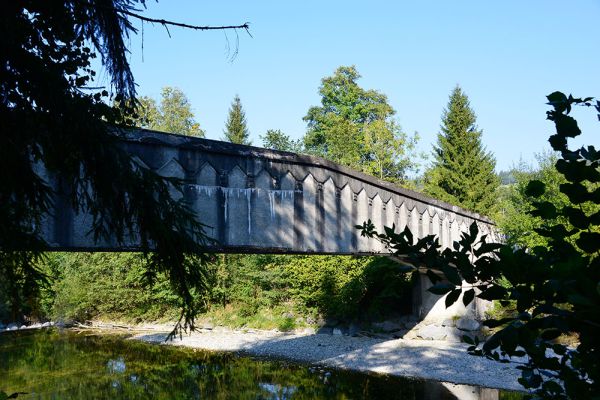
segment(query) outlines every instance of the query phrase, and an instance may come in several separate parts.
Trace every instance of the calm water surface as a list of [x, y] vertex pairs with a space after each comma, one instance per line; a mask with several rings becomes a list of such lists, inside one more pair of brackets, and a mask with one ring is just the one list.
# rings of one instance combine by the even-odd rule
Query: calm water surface
[[49, 329], [32, 331], [8, 332], [0, 333], [0, 389], [10, 394], [17, 391], [29, 393], [18, 397], [25, 399], [407, 399], [415, 400], [428, 399], [452, 400], [457, 398], [473, 400], [520, 399], [522, 395], [474, 387], [452, 386], [430, 381], [409, 379], [326, 369], [277, 361], [259, 360], [227, 353], [223, 354], [149, 344], [128, 340], [124, 336], [96, 334]]

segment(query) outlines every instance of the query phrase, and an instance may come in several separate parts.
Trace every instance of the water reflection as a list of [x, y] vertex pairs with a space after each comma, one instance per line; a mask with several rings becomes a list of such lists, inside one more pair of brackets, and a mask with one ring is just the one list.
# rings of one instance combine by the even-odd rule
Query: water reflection
[[124, 373], [126, 369], [125, 362], [123, 358], [124, 357], [119, 357], [115, 360], [111, 359], [107, 361], [107, 367], [110, 373]]
[[82, 334], [44, 330], [46, 331], [10, 332], [0, 334], [0, 390], [7, 392], [24, 391], [30, 394], [18, 398], [55, 399], [260, 399], [408, 399], [412, 400], [433, 399], [452, 400], [456, 399], [477, 400], [520, 399], [522, 395], [474, 387], [333, 370], [274, 361], [255, 360], [230, 354], [218, 354], [142, 343], [117, 336]]

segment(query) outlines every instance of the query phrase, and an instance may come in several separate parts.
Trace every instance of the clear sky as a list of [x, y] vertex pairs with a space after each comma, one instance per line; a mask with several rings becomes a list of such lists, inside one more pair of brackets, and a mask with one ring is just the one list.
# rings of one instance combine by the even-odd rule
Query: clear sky
[[[545, 96], [556, 89], [578, 96], [600, 96], [600, 34], [600, 1], [426, 1], [203, 1], [165, 0], [155, 3], [150, 0], [145, 15], [201, 25], [239, 24], [250, 21], [252, 38], [243, 31], [239, 32], [238, 54], [233, 61], [229, 59], [236, 47], [236, 33], [198, 32], [170, 27], [170, 38], [163, 27], [144, 24], [142, 49], [141, 32], [130, 40], [131, 62], [139, 94], [158, 98], [163, 85], [180, 87], [191, 101], [196, 117], [209, 138], [220, 139], [230, 104], [236, 93], [241, 97], [254, 145], [261, 145], [259, 136], [269, 129], [279, 129], [297, 139], [304, 134], [306, 126], [302, 119], [310, 106], [319, 104], [318, 88], [323, 77], [331, 75], [339, 65], [355, 65], [362, 76], [360, 86], [386, 93], [405, 132], [420, 132], [419, 150], [429, 153], [439, 130], [441, 113], [454, 86], [459, 83], [470, 99], [482, 130], [484, 144], [497, 157], [497, 170], [507, 169], [521, 159], [532, 160], [534, 153], [544, 149], [553, 127], [545, 119]], [[579, 143], [599, 144], [599, 125], [593, 112], [581, 110], [576, 115], [586, 133]]]

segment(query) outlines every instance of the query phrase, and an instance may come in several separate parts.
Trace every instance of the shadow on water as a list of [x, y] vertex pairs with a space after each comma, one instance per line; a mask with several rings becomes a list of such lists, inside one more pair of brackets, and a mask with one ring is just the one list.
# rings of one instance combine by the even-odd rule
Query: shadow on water
[[8, 393], [20, 391], [29, 393], [19, 398], [54, 399], [257, 399], [434, 399], [451, 400], [459, 398], [484, 400], [521, 398], [520, 394], [460, 385], [450, 385], [436, 382], [336, 370], [278, 361], [259, 360], [228, 353], [216, 353], [153, 345], [136, 341], [123, 340], [125, 336], [67, 332], [45, 330], [12, 332], [0, 334], [0, 389]]

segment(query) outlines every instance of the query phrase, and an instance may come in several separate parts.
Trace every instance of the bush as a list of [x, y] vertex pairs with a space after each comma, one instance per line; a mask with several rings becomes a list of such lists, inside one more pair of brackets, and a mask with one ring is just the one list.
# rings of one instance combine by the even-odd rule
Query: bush
[[145, 320], [155, 320], [176, 315], [180, 300], [171, 290], [167, 279], [160, 275], [148, 291], [143, 288], [144, 270], [144, 260], [139, 253], [71, 253], [59, 255], [53, 258], [53, 262], [60, 262], [60, 273], [54, 276], [55, 280], [51, 291], [54, 295], [54, 302], [48, 301], [50, 305], [48, 312], [52, 318], [83, 321], [95, 318], [114, 318], [134, 321]]

